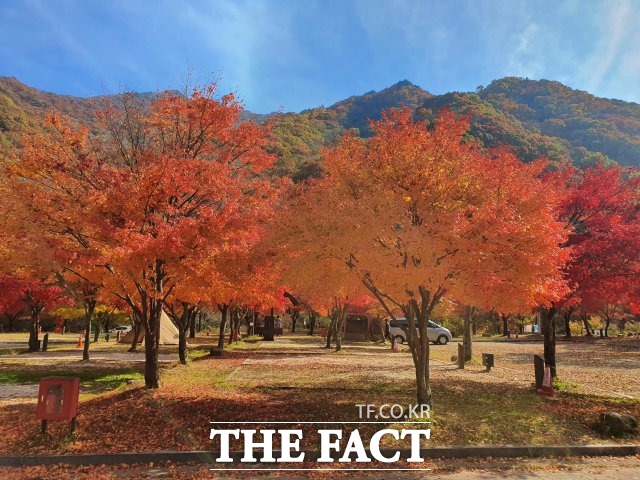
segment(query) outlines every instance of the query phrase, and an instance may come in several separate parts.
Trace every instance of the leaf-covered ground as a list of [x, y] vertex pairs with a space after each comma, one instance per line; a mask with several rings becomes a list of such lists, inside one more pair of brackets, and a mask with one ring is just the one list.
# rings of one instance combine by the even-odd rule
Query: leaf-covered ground
[[[146, 392], [139, 382], [139, 366], [113, 363], [106, 369], [95, 364], [65, 363], [38, 365], [20, 363], [19, 356], [0, 366], [0, 375], [31, 377], [72, 366], [83, 379], [77, 433], [70, 436], [67, 424], [51, 421], [47, 435], [40, 434], [33, 401], [8, 398], [0, 402], [0, 454], [38, 454], [209, 449], [214, 446], [209, 439], [210, 421], [335, 421], [360, 421], [356, 404], [414, 403], [413, 365], [408, 352], [392, 353], [388, 347], [372, 344], [347, 345], [340, 353], [324, 350], [318, 337], [293, 336], [277, 338], [276, 342], [240, 343], [220, 358], [205, 356], [205, 350], [196, 350], [188, 366], [164, 364], [161, 390]], [[432, 368], [434, 402], [430, 445], [501, 444], [576, 444], [609, 442], [640, 443], [638, 437], [616, 440], [599, 438], [590, 427], [600, 412], [613, 409], [640, 417], [640, 400], [633, 398], [637, 383], [630, 381], [639, 371], [616, 366], [638, 357], [631, 343], [615, 345], [583, 344], [560, 345], [558, 359], [562, 376], [570, 367], [584, 373], [567, 378], [566, 388], [552, 398], [539, 397], [532, 393], [533, 366], [525, 361], [542, 344], [517, 342], [477, 342], [475, 352], [490, 351], [496, 354], [496, 368], [487, 374], [480, 365], [474, 364], [459, 372], [447, 358], [454, 346], [434, 346]], [[307, 447], [312, 450], [317, 440], [311, 425], [300, 425], [306, 432]], [[379, 426], [361, 426], [363, 438], [373, 433]], [[599, 390], [590, 393], [592, 381], [598, 382]], [[632, 383], [625, 384], [615, 377], [622, 375]], [[601, 347], [600, 360], [593, 362]], [[615, 396], [602, 394], [609, 389]]]

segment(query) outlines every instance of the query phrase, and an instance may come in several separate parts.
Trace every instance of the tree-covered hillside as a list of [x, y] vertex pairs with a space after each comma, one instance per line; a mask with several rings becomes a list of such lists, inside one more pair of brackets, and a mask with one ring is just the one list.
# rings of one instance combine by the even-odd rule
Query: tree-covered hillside
[[[600, 98], [585, 92], [569, 88], [558, 82], [507, 77], [493, 82], [485, 88], [478, 88], [476, 92], [456, 92], [439, 95], [433, 95], [405, 80], [378, 92], [372, 91], [360, 96], [353, 96], [328, 107], [315, 108], [296, 113], [257, 115], [247, 112], [242, 118], [271, 123], [273, 135], [271, 151], [278, 155], [277, 172], [298, 179], [319, 175], [321, 168], [319, 159], [321, 148], [334, 142], [346, 129], [356, 129], [362, 137], [370, 136], [369, 121], [380, 119], [382, 110], [398, 107], [409, 107], [416, 117], [428, 121], [434, 119], [442, 108], [449, 108], [457, 113], [472, 116], [470, 135], [488, 147], [505, 144], [511, 146], [523, 160], [529, 161], [540, 156], [546, 156], [556, 163], [569, 162], [579, 165], [589, 165], [598, 162], [640, 166], [640, 104]], [[60, 111], [78, 122], [93, 126], [93, 107], [106, 97], [80, 98], [48, 93], [29, 87], [10, 77], [0, 77], [0, 147], [19, 143], [19, 135], [38, 124], [37, 118], [52, 110]], [[152, 99], [153, 93], [137, 94], [143, 99]]]
[[599, 98], [585, 92], [569, 88], [558, 82], [543, 80], [537, 81], [511, 77], [495, 81], [485, 88], [481, 88], [475, 93], [454, 93], [431, 98], [424, 103], [417, 113], [425, 118], [434, 118], [439, 109], [448, 106], [457, 112], [472, 115], [472, 134], [488, 147], [506, 143], [512, 146], [524, 160], [529, 160], [543, 154], [556, 161], [571, 161], [579, 165], [613, 161], [625, 165], [640, 165], [640, 104]]

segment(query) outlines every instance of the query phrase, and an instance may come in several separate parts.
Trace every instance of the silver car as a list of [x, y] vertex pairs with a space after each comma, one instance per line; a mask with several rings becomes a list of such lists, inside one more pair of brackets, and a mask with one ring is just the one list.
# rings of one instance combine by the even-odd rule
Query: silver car
[[125, 334], [132, 330], [132, 326], [119, 326], [110, 330], [109, 334], [113, 336], [116, 336], [119, 331], [121, 334]]
[[[395, 339], [396, 343], [406, 343], [407, 339], [408, 323], [406, 318], [401, 317], [394, 320], [392, 319], [388, 320], [389, 329], [388, 330], [389, 339], [391, 340]], [[451, 332], [447, 329], [429, 320], [427, 328], [427, 333], [429, 341], [435, 344], [447, 344], [452, 338]]]

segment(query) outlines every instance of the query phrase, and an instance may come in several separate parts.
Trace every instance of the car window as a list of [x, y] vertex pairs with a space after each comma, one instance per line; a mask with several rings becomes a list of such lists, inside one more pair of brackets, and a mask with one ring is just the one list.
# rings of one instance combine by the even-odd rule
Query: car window
[[439, 328], [441, 327], [437, 324], [431, 321], [429, 321], [428, 326], [430, 328]]

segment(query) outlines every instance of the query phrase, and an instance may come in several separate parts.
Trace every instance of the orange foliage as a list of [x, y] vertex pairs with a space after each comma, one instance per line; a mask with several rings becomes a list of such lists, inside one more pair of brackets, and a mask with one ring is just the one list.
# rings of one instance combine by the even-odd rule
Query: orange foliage
[[[25, 206], [28, 214], [20, 224], [30, 226], [29, 237], [41, 235], [48, 239], [62, 263], [126, 302], [144, 326], [147, 337], [146, 348], [153, 348], [159, 327], [159, 317], [164, 302], [172, 295], [179, 301], [226, 302], [231, 288], [238, 297], [242, 287], [237, 281], [252, 283], [250, 274], [237, 275], [235, 262], [245, 266], [245, 271], [259, 276], [262, 266], [258, 260], [247, 260], [252, 248], [262, 235], [279, 188], [262, 174], [274, 160], [265, 151], [267, 128], [238, 120], [242, 107], [230, 93], [216, 100], [213, 86], [195, 90], [189, 98], [165, 93], [147, 109], [132, 95], [123, 95], [121, 104], [109, 106], [98, 115], [107, 136], [99, 138], [90, 137], [87, 128], [74, 128], [59, 118], [50, 116], [48, 131], [26, 138], [24, 151], [8, 168], [15, 200]], [[147, 386], [158, 386], [156, 368], [152, 379], [147, 378]]]
[[362, 279], [376, 286], [388, 299], [400, 304], [420, 286], [433, 293], [446, 291], [448, 296], [461, 302], [508, 311], [523, 310], [558, 298], [566, 289], [561, 270], [569, 254], [560, 248], [568, 236], [564, 226], [554, 218], [561, 197], [546, 188], [540, 177], [545, 164], [541, 161], [523, 165], [506, 149], [483, 154], [474, 143], [463, 143], [469, 121], [455, 118], [450, 112], [443, 111], [433, 130], [411, 120], [408, 111], [390, 112], [373, 126], [375, 136], [367, 142], [347, 134], [338, 146], [324, 152], [328, 173], [326, 177], [295, 192], [291, 199], [289, 228], [286, 234], [293, 252], [289, 261], [298, 276], [304, 264], [310, 265], [314, 287], [353, 292]]

